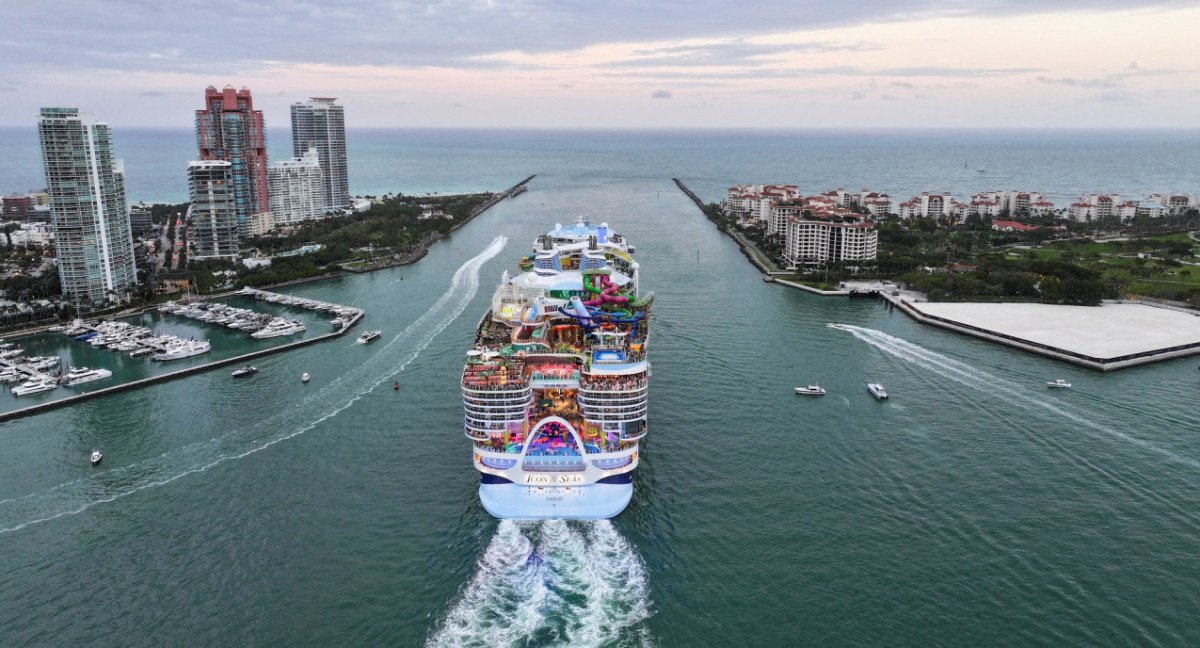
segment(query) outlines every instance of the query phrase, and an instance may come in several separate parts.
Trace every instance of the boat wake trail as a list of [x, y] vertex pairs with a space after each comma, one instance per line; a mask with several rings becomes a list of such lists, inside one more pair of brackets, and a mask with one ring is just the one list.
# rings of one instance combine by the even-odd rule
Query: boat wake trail
[[[450, 287], [432, 307], [369, 358], [286, 410], [245, 429], [233, 430], [217, 438], [191, 444], [144, 461], [105, 471], [33, 494], [0, 502], [0, 534], [19, 530], [31, 525], [82, 512], [98, 504], [106, 503], [204, 471], [232, 460], [240, 459], [311, 430], [345, 410], [380, 385], [399, 374], [446, 328], [463, 312], [478, 291], [480, 267], [504, 249], [507, 239], [501, 236], [496, 238], [479, 254], [465, 262], [454, 274]], [[397, 365], [391, 350], [410, 349]]]
[[868, 344], [888, 354], [911, 363], [966, 386], [988, 393], [1002, 401], [1020, 408], [1037, 407], [1075, 423], [1087, 430], [1125, 441], [1195, 469], [1200, 469], [1200, 461], [1177, 453], [1119, 430], [1094, 421], [1082, 414], [1054, 402], [1031, 396], [1028, 387], [990, 374], [978, 368], [877, 330], [847, 325], [841, 327]]
[[462, 646], [517, 646], [632, 647], [653, 645], [644, 622], [651, 615], [646, 572], [639, 556], [608, 520], [582, 522], [501, 520], [497, 533], [478, 563], [478, 571], [427, 642], [427, 648], [452, 648]]

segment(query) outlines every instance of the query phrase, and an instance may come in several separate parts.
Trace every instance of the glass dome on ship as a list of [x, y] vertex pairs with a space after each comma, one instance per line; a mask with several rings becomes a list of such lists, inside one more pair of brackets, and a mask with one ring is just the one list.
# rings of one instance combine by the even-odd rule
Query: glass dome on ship
[[533, 254], [520, 260], [518, 275], [504, 274], [479, 325], [462, 374], [466, 437], [472, 440], [474, 465], [481, 474], [480, 499], [487, 512], [499, 518], [610, 518], [620, 513], [631, 499], [640, 440], [647, 434], [649, 312], [654, 293], [639, 296], [639, 265], [632, 259], [633, 246], [604, 224], [581, 221], [569, 226], [558, 225], [535, 241]]

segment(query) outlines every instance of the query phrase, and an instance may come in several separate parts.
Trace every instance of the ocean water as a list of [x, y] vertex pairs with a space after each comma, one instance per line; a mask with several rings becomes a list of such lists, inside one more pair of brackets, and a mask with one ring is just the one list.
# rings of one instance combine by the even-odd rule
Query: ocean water
[[[375, 164], [351, 179], [354, 193], [449, 191], [507, 187], [534, 173], [529, 192], [502, 202], [439, 244], [417, 265], [290, 287], [288, 292], [366, 308], [364, 327], [383, 329], [383, 340], [364, 347], [347, 338], [264, 358], [258, 376], [235, 381], [222, 369], [1, 425], [0, 504], [0, 636], [6, 646], [110, 645], [397, 646], [1194, 646], [1200, 639], [1200, 512], [1200, 426], [1195, 418], [1196, 360], [1182, 359], [1102, 374], [920, 325], [874, 301], [820, 298], [764, 283], [730, 240], [714, 229], [669, 179], [677, 176], [708, 201], [734, 182], [791, 181], [816, 190], [861, 184], [886, 191], [952, 190], [1009, 168], [1004, 186], [1036, 190], [1195, 191], [1200, 147], [1197, 133], [944, 133], [923, 144], [915, 134], [547, 133], [393, 132], [354, 135], [354, 150], [371, 150]], [[540, 231], [580, 216], [610, 223], [635, 243], [646, 289], [656, 291], [650, 425], [630, 507], [613, 521], [587, 522], [497, 522], [479, 507], [457, 385], [463, 354], [502, 270], [512, 270]], [[133, 185], [131, 196], [175, 200], [163, 185]], [[820, 398], [796, 396], [791, 388], [818, 380], [829, 392]], [[893, 397], [878, 403], [864, 387], [881, 380]], [[1060, 376], [1075, 384], [1072, 390], [1046, 390], [1043, 382]], [[98, 469], [86, 462], [92, 448], [106, 452]]]

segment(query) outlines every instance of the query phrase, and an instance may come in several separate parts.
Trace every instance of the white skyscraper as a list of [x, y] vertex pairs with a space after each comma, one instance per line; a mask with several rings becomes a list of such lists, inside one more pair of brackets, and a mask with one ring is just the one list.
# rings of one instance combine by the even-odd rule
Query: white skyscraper
[[272, 226], [279, 227], [303, 221], [321, 218], [324, 214], [322, 171], [316, 149], [309, 149], [303, 156], [283, 161], [268, 163], [268, 189]]
[[236, 258], [239, 252], [239, 224], [233, 164], [225, 160], [200, 160], [189, 162], [188, 171], [190, 201], [191, 237], [195, 252], [192, 259], [218, 258]]
[[306, 103], [295, 102], [291, 108], [293, 147], [293, 155], [299, 159], [311, 148], [316, 149], [323, 176], [323, 211], [333, 211], [351, 206], [348, 180], [344, 114], [343, 107], [335, 104], [336, 98], [322, 97], [313, 97]]
[[55, 234], [59, 274], [63, 292], [77, 307], [90, 308], [126, 299], [137, 279], [122, 162], [114, 159], [109, 127], [75, 108], [41, 108], [38, 127], [51, 210], [51, 220]]

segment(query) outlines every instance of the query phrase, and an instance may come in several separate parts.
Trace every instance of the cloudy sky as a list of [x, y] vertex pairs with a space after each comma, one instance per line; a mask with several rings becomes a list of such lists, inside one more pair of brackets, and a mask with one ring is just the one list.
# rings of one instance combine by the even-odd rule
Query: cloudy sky
[[335, 0], [59, 0], [0, 0], [0, 125], [31, 126], [41, 105], [74, 105], [115, 126], [190, 127], [206, 86], [248, 86], [271, 126], [288, 122], [288, 104], [312, 96], [335, 96], [346, 106], [348, 126], [485, 127], [909, 127], [950, 126], [1013, 127], [1200, 127], [1200, 1], [1082, 0], [461, 0], [339, 2]]

